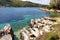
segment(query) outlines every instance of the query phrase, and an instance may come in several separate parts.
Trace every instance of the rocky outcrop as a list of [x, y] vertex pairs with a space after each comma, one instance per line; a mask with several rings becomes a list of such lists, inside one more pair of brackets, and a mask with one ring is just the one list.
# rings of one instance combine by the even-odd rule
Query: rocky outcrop
[[6, 26], [1, 30], [0, 31], [0, 40], [13, 40], [14, 38], [14, 33], [10, 25], [11, 24], [6, 24]]
[[31, 19], [30, 26], [31, 24], [30, 28], [27, 29], [25, 28], [20, 31], [20, 39], [23, 40], [36, 40], [40, 38], [38, 37], [45, 37], [43, 36], [47, 34], [45, 33], [48, 33], [52, 31], [53, 31], [54, 28], [50, 27], [54, 24], [57, 24], [56, 20], [52, 19], [54, 18], [47, 17], [46, 17], [39, 19], [40, 18], [36, 19]]
[[12, 36], [9, 34], [2, 36], [2, 38], [0, 40], [12, 40]]

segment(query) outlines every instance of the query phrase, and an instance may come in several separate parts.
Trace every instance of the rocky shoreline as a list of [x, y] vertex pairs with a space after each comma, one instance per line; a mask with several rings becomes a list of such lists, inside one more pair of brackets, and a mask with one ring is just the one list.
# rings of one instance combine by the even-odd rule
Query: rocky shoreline
[[20, 33], [20, 39], [23, 40], [41, 40], [44, 39], [40, 37], [44, 37], [44, 35], [54, 30], [53, 26], [52, 28], [51, 26], [55, 24], [57, 24], [56, 20], [52, 18], [48, 17], [44, 17], [44, 18], [32, 19], [31, 20], [30, 24], [30, 28], [26, 29], [27, 28], [23, 28]]
[[[51, 28], [52, 25], [57, 24], [57, 20], [53, 18], [47, 17], [45, 17], [43, 18], [31, 19], [30, 23], [30, 27], [28, 28], [24, 28], [21, 30], [20, 31], [20, 35], [19, 33], [20, 39], [21, 40], [46, 40], [44, 38], [48, 32], [49, 34], [51, 32], [55, 29], [52, 27]], [[9, 25], [11, 24], [6, 24], [4, 28], [0, 30], [0, 40], [15, 40], [14, 37], [14, 32], [11, 26]]]
[[49, 12], [55, 12], [60, 13], [60, 10], [58, 10], [50, 9], [50, 10], [46, 8], [40, 8], [41, 10]]
[[11, 27], [10, 24], [6, 24], [4, 28], [1, 30], [0, 31], [0, 40], [14, 40], [14, 32]]

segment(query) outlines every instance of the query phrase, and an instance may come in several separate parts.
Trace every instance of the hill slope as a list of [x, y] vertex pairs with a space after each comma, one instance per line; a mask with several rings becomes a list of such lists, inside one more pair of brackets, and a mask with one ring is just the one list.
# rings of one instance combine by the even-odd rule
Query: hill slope
[[22, 1], [12, 0], [13, 1], [9, 0], [0, 0], [0, 6], [11, 7], [9, 6], [14, 7], [39, 7], [41, 5], [39, 4], [26, 1]]

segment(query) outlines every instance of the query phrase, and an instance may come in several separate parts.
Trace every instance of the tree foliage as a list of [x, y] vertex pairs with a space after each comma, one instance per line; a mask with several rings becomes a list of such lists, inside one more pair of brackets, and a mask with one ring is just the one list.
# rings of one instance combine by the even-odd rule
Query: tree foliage
[[60, 0], [50, 0], [50, 8], [53, 8], [60, 9]]

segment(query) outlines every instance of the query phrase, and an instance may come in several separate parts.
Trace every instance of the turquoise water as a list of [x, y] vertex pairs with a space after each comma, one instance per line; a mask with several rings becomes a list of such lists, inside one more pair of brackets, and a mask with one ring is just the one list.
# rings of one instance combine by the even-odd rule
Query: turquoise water
[[48, 14], [48, 12], [43, 11], [38, 8], [0, 8], [0, 29], [2, 29], [6, 23], [10, 23], [14, 31], [15, 30], [20, 29], [26, 26], [28, 26], [29, 21], [33, 18], [40, 18], [46, 16], [48, 16], [47, 12]]
[[45, 16], [48, 16], [48, 12], [43, 11], [38, 8], [0, 8], [0, 29], [1, 29], [6, 25], [4, 24], [9, 23], [15, 32], [15, 34], [16, 34], [18, 30], [22, 29], [24, 27], [29, 27], [29, 23], [31, 19], [36, 18], [41, 18]]

